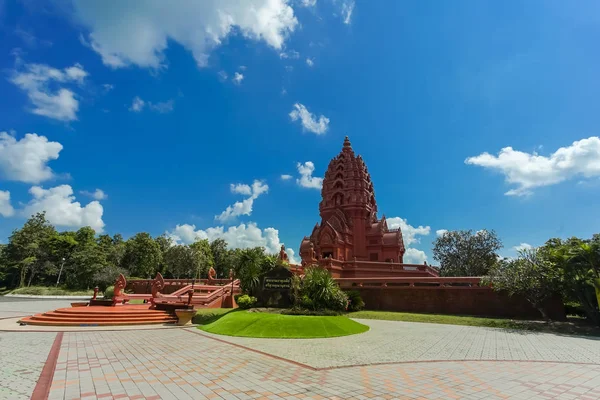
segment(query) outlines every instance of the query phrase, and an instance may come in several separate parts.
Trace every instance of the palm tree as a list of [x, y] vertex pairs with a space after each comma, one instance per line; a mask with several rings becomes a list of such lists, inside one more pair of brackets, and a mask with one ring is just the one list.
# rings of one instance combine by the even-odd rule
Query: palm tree
[[258, 286], [260, 282], [260, 278], [262, 271], [262, 265], [264, 261], [264, 250], [259, 247], [258, 248], [254, 248], [242, 250], [237, 264], [235, 267], [235, 274], [240, 280], [240, 285], [243, 291], [249, 294], [252, 294]]

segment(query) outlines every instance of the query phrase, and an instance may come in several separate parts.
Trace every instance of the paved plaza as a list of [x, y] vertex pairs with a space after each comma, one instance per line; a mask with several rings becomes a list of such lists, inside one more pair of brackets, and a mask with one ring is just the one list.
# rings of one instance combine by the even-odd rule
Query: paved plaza
[[[509, 331], [498, 329], [444, 325], [360, 320], [372, 327], [368, 333], [341, 338], [301, 340], [235, 338], [207, 334], [194, 328], [108, 331], [48, 332], [0, 332], [0, 358], [3, 362], [0, 374], [0, 399], [40, 398], [61, 399], [276, 399], [327, 399], [571, 399], [596, 400], [600, 398], [600, 341], [592, 338]], [[33, 310], [50, 302], [23, 302], [23, 310]], [[44, 365], [53, 367], [53, 376], [39, 379], [49, 368]], [[8, 305], [0, 301], [0, 313]], [[19, 311], [21, 303], [11, 303]]]

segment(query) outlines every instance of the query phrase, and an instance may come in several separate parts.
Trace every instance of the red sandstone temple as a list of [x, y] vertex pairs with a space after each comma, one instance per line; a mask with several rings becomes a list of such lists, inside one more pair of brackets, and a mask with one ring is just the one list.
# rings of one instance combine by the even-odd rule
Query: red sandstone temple
[[303, 266], [318, 264], [326, 268], [337, 278], [368, 277], [414, 277], [439, 276], [436, 269], [426, 265], [403, 264], [403, 258], [405, 251], [401, 229], [389, 229], [385, 217], [378, 219], [373, 183], [365, 163], [360, 155], [356, 156], [346, 135], [341, 153], [331, 160], [323, 180], [322, 199], [319, 206], [321, 222], [316, 224], [310, 236], [303, 239], [300, 246], [300, 254]]

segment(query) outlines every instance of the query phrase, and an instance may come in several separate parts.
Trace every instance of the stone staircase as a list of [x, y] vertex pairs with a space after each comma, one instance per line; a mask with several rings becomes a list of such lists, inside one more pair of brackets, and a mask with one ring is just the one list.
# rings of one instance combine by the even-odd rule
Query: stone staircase
[[109, 326], [132, 325], [163, 324], [173, 324], [177, 322], [177, 317], [168, 311], [150, 309], [148, 305], [125, 305], [114, 307], [95, 306], [62, 308], [28, 317], [21, 318], [20, 322], [30, 325], [63, 326]]

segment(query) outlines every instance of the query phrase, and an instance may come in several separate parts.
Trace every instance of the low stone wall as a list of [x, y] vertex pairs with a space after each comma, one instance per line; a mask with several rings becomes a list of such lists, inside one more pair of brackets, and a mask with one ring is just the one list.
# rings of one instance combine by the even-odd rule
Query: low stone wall
[[[458, 288], [454, 287], [414, 287], [408, 288], [386, 287], [353, 287], [352, 290], [357, 290], [363, 299], [367, 310], [394, 311], [403, 312], [469, 315], [495, 317], [537, 319], [541, 317], [539, 311], [533, 308], [525, 299], [515, 296], [511, 297], [503, 293], [495, 291], [487, 287]], [[564, 306], [558, 297], [548, 302], [545, 308], [550, 318], [554, 320], [566, 320]]]

